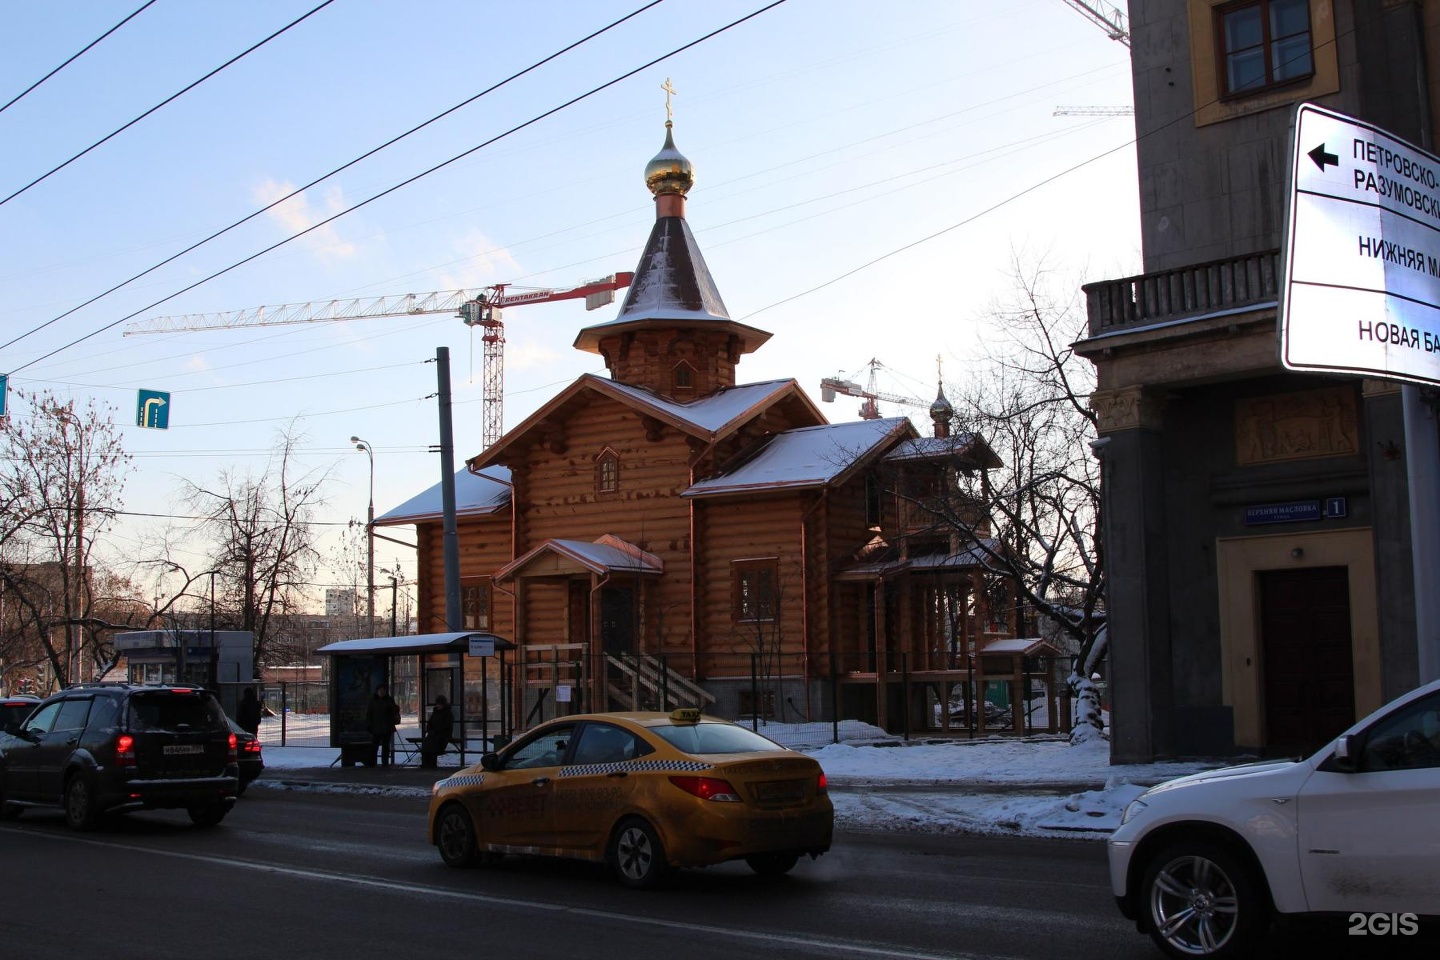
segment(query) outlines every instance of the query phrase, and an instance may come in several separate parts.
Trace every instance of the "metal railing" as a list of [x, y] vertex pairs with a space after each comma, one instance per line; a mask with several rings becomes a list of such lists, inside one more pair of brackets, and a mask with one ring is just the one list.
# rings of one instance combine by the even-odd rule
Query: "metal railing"
[[1130, 277], [1087, 284], [1082, 288], [1086, 297], [1090, 337], [1194, 316], [1240, 309], [1274, 300], [1278, 297], [1280, 277], [1279, 250], [1269, 250], [1248, 255], [1223, 259]]
[[[1074, 717], [1067, 681], [1073, 658], [1026, 658], [1020, 671], [984, 672], [974, 656], [869, 653], [840, 656], [748, 653], [668, 656], [606, 655], [568, 649], [548, 651], [545, 670], [523, 671], [513, 707], [516, 733], [556, 717], [588, 712], [650, 710], [665, 712], [698, 705], [705, 714], [738, 722], [788, 747], [807, 748], [826, 744], [1067, 733]], [[245, 684], [256, 686], [266, 711], [259, 735], [264, 745], [330, 747], [329, 684], [322, 681]], [[401, 736], [419, 736], [419, 706], [412, 695], [396, 697], [402, 706]]]

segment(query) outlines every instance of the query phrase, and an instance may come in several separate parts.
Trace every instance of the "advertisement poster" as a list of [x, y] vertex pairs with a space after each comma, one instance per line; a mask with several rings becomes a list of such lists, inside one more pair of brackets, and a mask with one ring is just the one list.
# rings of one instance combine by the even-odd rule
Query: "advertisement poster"
[[384, 657], [372, 655], [348, 655], [335, 657], [333, 666], [335, 687], [331, 725], [332, 747], [350, 742], [369, 741], [369, 732], [366, 725], [366, 712], [368, 704], [376, 688], [389, 683], [386, 674], [387, 661]]

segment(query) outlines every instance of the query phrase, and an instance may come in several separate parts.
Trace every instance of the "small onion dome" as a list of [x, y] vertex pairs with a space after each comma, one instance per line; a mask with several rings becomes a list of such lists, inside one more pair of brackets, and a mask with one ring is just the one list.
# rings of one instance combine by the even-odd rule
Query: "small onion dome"
[[672, 123], [667, 120], [665, 146], [645, 167], [645, 183], [654, 196], [673, 195], [685, 196], [694, 184], [694, 166], [674, 145], [672, 133]]
[[947, 421], [953, 417], [954, 413], [954, 409], [945, 396], [943, 392], [943, 387], [942, 385], [937, 394], [937, 398], [932, 404], [929, 409], [932, 420], [938, 420], [943, 419]]

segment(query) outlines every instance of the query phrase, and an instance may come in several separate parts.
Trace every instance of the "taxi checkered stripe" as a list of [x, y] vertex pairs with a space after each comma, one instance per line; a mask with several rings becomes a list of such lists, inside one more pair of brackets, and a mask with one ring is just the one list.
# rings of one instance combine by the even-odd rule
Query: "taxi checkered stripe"
[[587, 764], [563, 767], [559, 774], [561, 778], [609, 773], [613, 771], [632, 771], [643, 772], [668, 771], [695, 772], [712, 769], [712, 764], [698, 761], [656, 759], [658, 760], [637, 760], [597, 764]]
[[441, 782], [441, 785], [453, 787], [477, 786], [483, 783], [485, 779], [484, 775], [458, 775], [447, 778]]

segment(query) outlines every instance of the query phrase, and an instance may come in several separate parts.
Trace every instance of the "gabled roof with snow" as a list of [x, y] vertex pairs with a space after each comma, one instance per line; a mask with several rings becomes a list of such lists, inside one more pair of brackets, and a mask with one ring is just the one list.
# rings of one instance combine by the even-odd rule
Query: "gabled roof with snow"
[[663, 560], [637, 546], [607, 533], [593, 542], [564, 539], [548, 539], [499, 570], [494, 577], [499, 582], [522, 576], [527, 568], [544, 567], [543, 573], [568, 572], [581, 568], [597, 575], [613, 572], [636, 574], [660, 574], [664, 572]]
[[873, 580], [904, 572], [955, 571], [989, 567], [989, 557], [991, 553], [1000, 551], [1002, 547], [999, 541], [993, 538], [986, 538], [978, 543], [974, 543], [954, 553], [938, 553], [901, 557], [895, 547], [887, 546], [882, 556], [849, 564], [837, 573], [837, 579], [850, 580]]
[[594, 392], [616, 400], [691, 436], [709, 442], [725, 437], [762, 412], [778, 403], [791, 400], [802, 405], [815, 421], [822, 423], [827, 419], [794, 379], [728, 387], [696, 400], [682, 402], [667, 398], [653, 391], [590, 374], [583, 375], [490, 447], [468, 461], [470, 469], [484, 468], [498, 462], [504, 452], [582, 393]]
[[[502, 466], [492, 466], [477, 474], [461, 468], [455, 475], [456, 518], [492, 515], [508, 507], [511, 499], [510, 470]], [[400, 525], [443, 518], [442, 484], [438, 483], [378, 517], [374, 521], [377, 526]]]
[[1062, 652], [1045, 638], [1031, 638], [1005, 638], [992, 641], [986, 644], [980, 652], [986, 655], [999, 655], [1003, 654], [1027, 656], [1056, 656]]
[[979, 467], [993, 469], [1001, 467], [1003, 463], [983, 439], [973, 434], [961, 433], [950, 437], [917, 437], [898, 446], [884, 457], [887, 462], [932, 461], [947, 459], [961, 459], [970, 461]]
[[703, 497], [763, 491], [826, 486], [840, 481], [886, 446], [903, 437], [913, 436], [914, 429], [906, 417], [823, 425], [789, 430], [770, 437], [750, 456], [734, 467], [696, 483], [681, 493], [685, 497]]

